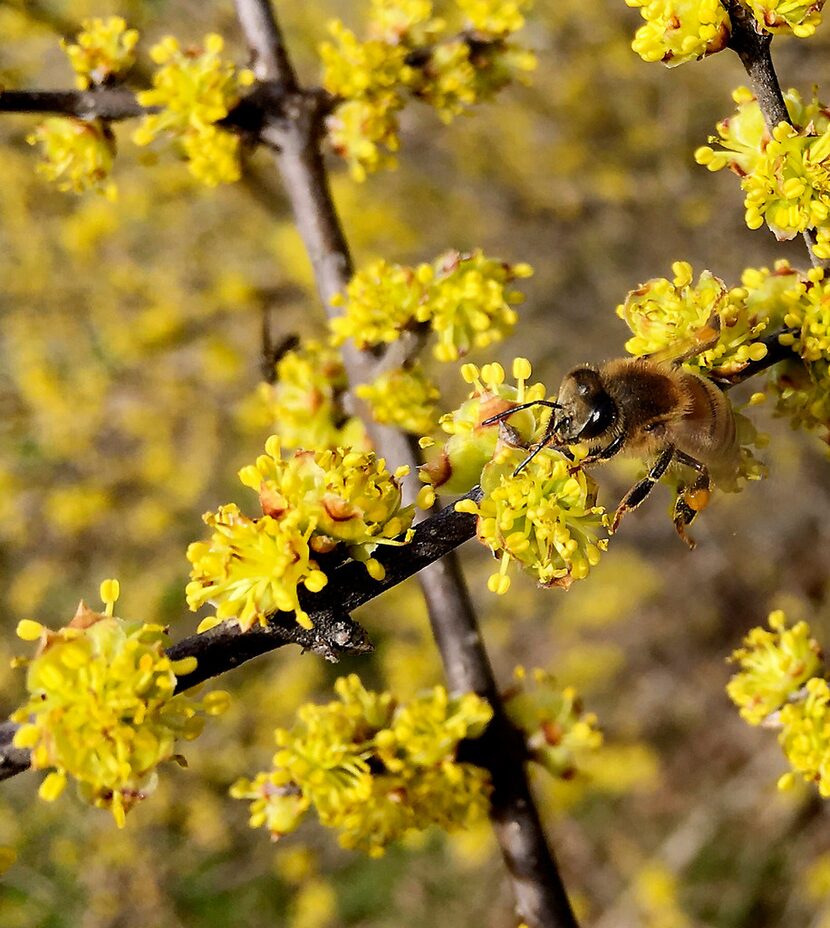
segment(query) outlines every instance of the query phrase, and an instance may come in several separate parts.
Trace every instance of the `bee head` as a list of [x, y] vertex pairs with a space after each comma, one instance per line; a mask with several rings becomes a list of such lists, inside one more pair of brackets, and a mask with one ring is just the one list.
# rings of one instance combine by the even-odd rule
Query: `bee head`
[[563, 379], [557, 399], [561, 407], [556, 413], [555, 431], [560, 441], [565, 444], [596, 438], [613, 426], [617, 418], [617, 409], [613, 399], [606, 391], [596, 368], [588, 366], [580, 366], [569, 372]]

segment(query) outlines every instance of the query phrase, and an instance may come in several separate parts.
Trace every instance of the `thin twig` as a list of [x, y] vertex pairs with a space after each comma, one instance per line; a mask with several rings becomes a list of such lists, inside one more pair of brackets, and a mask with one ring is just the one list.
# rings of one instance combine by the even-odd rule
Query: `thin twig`
[[101, 88], [83, 91], [79, 90], [54, 91], [40, 90], [0, 90], [0, 112], [13, 113], [47, 113], [85, 119], [101, 118], [110, 121], [119, 121], [138, 117], [158, 111], [157, 107], [149, 108], [141, 106], [137, 101], [134, 93], [124, 88]]

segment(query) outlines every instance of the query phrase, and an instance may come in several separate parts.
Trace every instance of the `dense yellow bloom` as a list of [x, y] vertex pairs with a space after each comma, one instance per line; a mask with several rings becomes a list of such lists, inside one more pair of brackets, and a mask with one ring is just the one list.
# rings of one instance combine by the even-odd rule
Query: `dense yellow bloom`
[[115, 198], [115, 185], [107, 182], [112, 169], [115, 153], [114, 137], [108, 125], [100, 120], [82, 120], [60, 117], [52, 117], [41, 123], [27, 139], [30, 144], [41, 144], [44, 160], [37, 165], [37, 172], [56, 184], [59, 190], [81, 193], [91, 190], [102, 191], [110, 200]]
[[276, 364], [276, 381], [272, 384], [260, 384], [260, 394], [267, 407], [269, 420], [284, 449], [291, 450], [302, 448], [323, 449], [339, 447], [364, 449], [368, 446], [365, 430], [360, 420], [354, 417], [345, 417], [340, 407], [340, 398], [348, 386], [345, 370], [339, 352], [312, 339], [283, 355]]
[[511, 721], [525, 733], [531, 758], [557, 778], [571, 779], [579, 772], [582, 761], [586, 754], [597, 750], [602, 744], [602, 734], [597, 728], [597, 717], [592, 713], [585, 713], [574, 688], [557, 686], [555, 678], [544, 670], [536, 668], [528, 674], [522, 666], [515, 669], [516, 686], [505, 694], [505, 708]]
[[760, 627], [753, 628], [745, 638], [742, 647], [734, 652], [731, 659], [740, 666], [740, 671], [732, 677], [727, 687], [730, 698], [739, 706], [741, 717], [751, 724], [756, 725], [778, 710], [817, 672], [821, 665], [821, 651], [816, 641], [810, 637], [809, 625], [802, 621], [791, 627], [787, 627], [785, 613], [777, 611], [769, 615], [770, 631]]
[[821, 13], [825, 0], [741, 0], [745, 5], [749, 7], [761, 27], [770, 33], [791, 33], [799, 37], [808, 37], [813, 35], [822, 18]]
[[721, 50], [727, 45], [731, 32], [730, 19], [723, 4], [718, 0], [625, 0], [628, 6], [638, 8], [645, 23], [637, 32], [631, 47], [646, 61], [660, 61], [670, 67], [698, 59]]
[[106, 19], [96, 18], [82, 20], [82, 30], [76, 37], [76, 45], [61, 40], [61, 46], [69, 58], [70, 63], [76, 74], [76, 84], [82, 91], [93, 85], [100, 85], [115, 75], [126, 72], [135, 61], [134, 48], [140, 35], [136, 29], [128, 29], [124, 18], [114, 16]]
[[[408, 543], [414, 507], [402, 507], [399, 480], [408, 470], [404, 467], [391, 474], [385, 470], [385, 462], [372, 453], [344, 450], [300, 451], [283, 460], [278, 436], [272, 436], [266, 444], [266, 453], [238, 473], [242, 483], [258, 493], [263, 516], [256, 520], [245, 517], [233, 503], [203, 517], [214, 533], [209, 541], [190, 544], [187, 556], [193, 566], [186, 592], [188, 603], [194, 611], [207, 602], [215, 604], [217, 620], [235, 618], [245, 631], [255, 623], [265, 624], [269, 614], [278, 611], [295, 611], [298, 623], [310, 628], [311, 621], [297, 599], [300, 586], [317, 593], [328, 581], [316, 558], [332, 551], [341, 542], [351, 557], [364, 563], [369, 573], [378, 580], [384, 576], [382, 565], [371, 556], [379, 544], [396, 545]], [[210, 627], [216, 620], [207, 620], [200, 628]]]
[[826, 361], [806, 362], [796, 361], [777, 366], [770, 384], [777, 397], [776, 413], [788, 417], [794, 428], [800, 427], [810, 430], [821, 429], [825, 433], [821, 436], [826, 443], [830, 438], [830, 364]]
[[343, 306], [343, 314], [331, 320], [334, 344], [340, 345], [349, 337], [362, 349], [397, 340], [402, 332], [427, 316], [426, 304], [433, 273], [429, 265], [423, 264], [413, 268], [390, 264], [381, 259], [356, 272], [349, 282], [345, 295], [340, 294], [332, 300], [333, 305]]
[[[438, 424], [450, 437], [420, 470], [420, 479], [432, 487], [442, 487], [449, 493], [465, 493], [481, 480], [482, 469], [494, 456], [501, 440], [501, 431], [498, 425], [482, 426], [483, 422], [515, 405], [545, 398], [546, 389], [543, 383], [527, 384], [532, 372], [528, 359], [516, 358], [513, 364], [513, 374], [517, 382], [515, 387], [505, 383], [505, 371], [499, 363], [484, 365], [481, 369], [470, 363], [461, 366], [462, 377], [474, 388], [459, 408], [441, 417]], [[510, 417], [510, 428], [521, 444], [527, 446], [542, 434], [549, 413], [543, 407], [520, 411]]]
[[433, 15], [433, 4], [427, 0], [371, 0], [367, 40], [361, 40], [338, 19], [328, 25], [333, 40], [321, 43], [320, 54], [323, 64], [323, 87], [342, 101], [328, 119], [329, 138], [336, 152], [347, 160], [353, 178], [360, 181], [378, 168], [395, 166], [394, 152], [399, 148], [399, 113], [411, 96], [434, 106], [442, 120], [448, 122], [470, 105], [490, 99], [516, 76], [535, 68], [535, 56], [506, 39], [524, 24], [523, 11], [531, 5], [527, 0], [505, 2], [490, 0], [458, 0], [461, 13], [465, 16], [467, 28], [460, 36], [447, 35], [445, 21]]
[[250, 825], [268, 827], [275, 839], [295, 829], [308, 808], [314, 807], [322, 824], [338, 830], [342, 846], [362, 850], [373, 856], [382, 855], [387, 845], [412, 830], [436, 824], [448, 830], [468, 826], [486, 815], [489, 791], [488, 774], [479, 768], [455, 761], [459, 741], [480, 736], [493, 715], [490, 706], [474, 693], [451, 698], [442, 686], [399, 707], [390, 694], [367, 691], [355, 675], [339, 679], [334, 686], [340, 701], [321, 706], [306, 704], [300, 708], [293, 728], [276, 730], [277, 751], [273, 770], [237, 782], [230, 792], [237, 798], [252, 799]]
[[804, 231], [826, 223], [830, 214], [830, 120], [825, 107], [814, 97], [805, 103], [796, 90], [785, 93], [785, 102], [793, 125], [782, 122], [770, 134], [766, 127], [757, 101], [749, 90], [740, 87], [733, 95], [739, 112], [717, 125], [719, 151], [705, 145], [695, 152], [695, 159], [713, 172], [728, 166], [739, 175], [745, 194], [746, 222], [750, 229], [758, 229], [765, 221], [779, 240], [787, 240]]
[[533, 270], [526, 264], [511, 265], [486, 256], [479, 249], [467, 255], [452, 250], [438, 257], [432, 264], [421, 264], [415, 267], [391, 265], [382, 259], [357, 272], [349, 282], [345, 295], [338, 295], [331, 303], [343, 306], [343, 313], [331, 321], [334, 344], [340, 344], [351, 336], [360, 349], [394, 341], [405, 331], [415, 328], [419, 323], [427, 324], [438, 339], [432, 353], [441, 361], [454, 361], [476, 347], [486, 347], [510, 334], [518, 317], [513, 307], [523, 300], [522, 294], [509, 286], [516, 279], [530, 276]]
[[193, 739], [201, 732], [204, 715], [223, 711], [227, 694], [213, 693], [200, 702], [184, 694], [174, 695], [178, 675], [195, 669], [195, 657], [173, 662], [163, 652], [168, 639], [162, 626], [123, 621], [111, 615], [118, 584], [110, 581], [102, 585], [102, 595], [108, 600], [106, 614], [92, 612], [82, 602], [70, 624], [54, 633], [32, 620], [19, 623], [18, 636], [39, 642], [37, 654], [28, 662], [27, 681], [29, 699], [11, 717], [22, 725], [15, 736], [15, 745], [31, 749], [32, 766], [36, 769], [55, 768], [41, 784], [40, 797], [52, 801], [63, 791], [68, 774], [77, 779], [82, 796], [95, 805], [110, 808], [120, 828], [124, 824], [126, 812], [154, 789], [157, 765], [174, 757], [176, 738]]
[[532, 0], [456, 0], [456, 4], [461, 10], [469, 23], [474, 29], [496, 36], [507, 34], [520, 30], [525, 24], [524, 14], [532, 5]]
[[[804, 684], [807, 694], [804, 699], [788, 704], [782, 708], [780, 718], [782, 730], [778, 738], [793, 769], [808, 781], [817, 785], [819, 793], [826, 799], [830, 796], [830, 701], [830, 688], [823, 677], [813, 677]], [[788, 785], [789, 777], [784, 776], [780, 782], [782, 786]]]
[[215, 124], [224, 118], [239, 100], [243, 89], [254, 82], [254, 74], [247, 70], [237, 71], [234, 65], [220, 58], [224, 43], [220, 35], [210, 34], [205, 37], [203, 49], [182, 49], [174, 37], [168, 36], [150, 50], [150, 54], [156, 64], [161, 65], [153, 75], [153, 88], [136, 95], [140, 105], [162, 107], [161, 113], [146, 115], [132, 136], [136, 144], [144, 146], [163, 134], [180, 140], [192, 174], [209, 186], [239, 179], [238, 139]]
[[510, 587], [509, 567], [514, 560], [541, 585], [568, 589], [573, 582], [585, 578], [607, 546], [607, 540], [597, 538], [606, 524], [605, 510], [596, 505], [596, 487], [592, 479], [561, 453], [548, 448], [539, 453], [517, 476], [514, 472], [526, 455], [525, 449], [505, 447], [482, 470], [481, 485], [484, 495], [478, 504], [466, 499], [456, 504], [456, 509], [478, 515], [477, 536], [500, 560], [500, 569], [489, 578], [488, 587], [493, 592], [504, 595]]
[[788, 310], [784, 321], [788, 327], [797, 330], [792, 334], [788, 333], [780, 338], [782, 343], [791, 345], [806, 362], [830, 361], [830, 279], [825, 279], [825, 269], [815, 268], [809, 271], [806, 280], [788, 302]]
[[319, 568], [309, 547], [310, 528], [302, 526], [299, 513], [289, 513], [278, 520], [267, 515], [254, 521], [244, 516], [234, 504], [227, 504], [214, 513], [209, 512], [202, 518], [213, 531], [209, 542], [192, 542], [187, 549], [187, 558], [192, 563], [191, 580], [186, 586], [187, 603], [194, 612], [208, 601], [216, 607], [216, 617], [220, 620], [235, 618], [244, 631], [256, 623], [264, 625], [269, 614], [278, 611], [296, 612], [298, 622], [306, 627], [312, 626], [310, 620], [299, 604], [298, 589], [299, 585], [316, 592], [323, 588], [328, 578]]
[[368, 402], [374, 419], [379, 423], [393, 425], [408, 432], [425, 433], [433, 429], [435, 405], [440, 398], [440, 392], [435, 384], [430, 380], [421, 366], [417, 364], [408, 368], [396, 368], [383, 373], [371, 384], [359, 384], [355, 390], [356, 395]]
[[[650, 280], [628, 294], [624, 303], [617, 307], [617, 315], [624, 320], [634, 334], [626, 343], [626, 351], [637, 356], [660, 352], [671, 355], [673, 348], [680, 355], [697, 342], [705, 342], [710, 332], [709, 326], [714, 316], [720, 323], [720, 334], [714, 346], [688, 361], [690, 367], [727, 374], [739, 371], [751, 361], [763, 358], [768, 349], [756, 339], [770, 326], [769, 300], [757, 299], [750, 305], [748, 290], [739, 288], [730, 291], [722, 280], [705, 269], [694, 284], [692, 267], [686, 262], [675, 262], [672, 266], [674, 277], [670, 280], [661, 277]], [[782, 307], [778, 312], [778, 319], [782, 318]]]

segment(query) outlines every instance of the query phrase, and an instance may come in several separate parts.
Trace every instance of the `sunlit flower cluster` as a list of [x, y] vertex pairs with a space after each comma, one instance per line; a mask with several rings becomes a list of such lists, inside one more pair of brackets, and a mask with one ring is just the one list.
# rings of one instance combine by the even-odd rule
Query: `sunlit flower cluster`
[[785, 317], [785, 324], [795, 331], [782, 337], [782, 343], [793, 345], [794, 350], [807, 362], [830, 361], [830, 279], [825, 279], [825, 270], [821, 268], [813, 268], [807, 274], [807, 279], [800, 288], [797, 297], [788, 301], [788, 311]]
[[[512, 373], [517, 382], [516, 386], [505, 383], [505, 371], [499, 363], [487, 364], [481, 367], [468, 363], [461, 367], [462, 378], [473, 388], [467, 399], [456, 409], [441, 417], [438, 424], [450, 437], [420, 470], [420, 480], [433, 487], [440, 487], [449, 493], [465, 493], [480, 481], [483, 468], [494, 456], [502, 441], [502, 430], [495, 424], [484, 426], [483, 422], [515, 405], [546, 398], [546, 389], [543, 383], [527, 384], [531, 374], [531, 364], [524, 358], [514, 360]], [[540, 436], [549, 415], [543, 406], [520, 411], [510, 417], [510, 432], [519, 444], [527, 446]], [[424, 439], [424, 447], [432, 447], [432, 440]]]
[[791, 627], [787, 627], [785, 613], [777, 611], [770, 614], [768, 621], [770, 630], [760, 627], [753, 628], [744, 639], [743, 646], [732, 654], [732, 661], [739, 665], [740, 671], [728, 682], [727, 691], [731, 699], [739, 706], [741, 717], [751, 724], [758, 725], [775, 712], [821, 668], [821, 651], [817, 642], [812, 638], [808, 624], [802, 621]]
[[486, 256], [479, 249], [466, 255], [453, 250], [440, 256], [431, 264], [421, 264], [413, 268], [377, 261], [356, 273], [348, 284], [346, 292], [335, 297], [332, 303], [343, 307], [343, 313], [331, 321], [334, 343], [339, 344], [351, 337], [361, 349], [394, 341], [405, 331], [414, 329], [420, 324], [428, 325], [437, 339], [432, 351], [439, 361], [454, 361], [474, 348], [487, 346], [509, 335], [518, 319], [514, 306], [522, 301], [522, 294], [509, 286], [518, 278], [530, 276], [533, 270], [526, 264], [511, 265]]
[[779, 729], [778, 739], [793, 770], [779, 778], [779, 788], [792, 786], [798, 773], [808, 782], [815, 783], [822, 797], [830, 797], [830, 693], [820, 647], [812, 637], [809, 626], [802, 621], [788, 628], [785, 615], [778, 610], [769, 616], [770, 630], [753, 628], [744, 640], [744, 646], [731, 657], [741, 668], [726, 687], [729, 695], [740, 708], [741, 716], [752, 725], [763, 724]]
[[68, 57], [71, 65], [76, 74], [76, 84], [82, 91], [93, 85], [101, 85], [114, 76], [128, 70], [135, 61], [134, 49], [140, 36], [136, 29], [128, 29], [125, 20], [120, 17], [111, 17], [104, 19], [98, 17], [82, 21], [82, 30], [77, 36], [75, 45], [62, 40], [61, 45]]
[[38, 126], [27, 138], [28, 143], [41, 145], [44, 160], [37, 165], [37, 172], [56, 184], [61, 191], [81, 193], [91, 190], [103, 192], [109, 199], [115, 199], [116, 186], [108, 179], [112, 169], [115, 153], [115, 141], [111, 130], [107, 124], [100, 120], [82, 120], [60, 117], [50, 117]]
[[593, 480], [562, 453], [549, 449], [542, 450], [519, 474], [513, 473], [528, 453], [524, 449], [504, 447], [484, 468], [481, 475], [482, 500], [477, 504], [470, 500], [463, 500], [456, 504], [456, 509], [477, 515], [477, 538], [499, 558], [500, 568], [488, 579], [488, 587], [493, 593], [504, 594], [510, 587], [509, 567], [515, 561], [541, 585], [568, 589], [573, 582], [585, 578], [607, 546], [607, 539], [599, 537], [607, 523], [605, 509], [596, 505], [596, 486]]
[[338, 679], [334, 687], [340, 700], [324, 705], [302, 705], [293, 728], [276, 730], [277, 751], [272, 770], [237, 782], [232, 789], [233, 797], [251, 800], [251, 827], [266, 827], [275, 839], [296, 829], [307, 810], [314, 807], [322, 824], [340, 831], [339, 841], [344, 847], [361, 850], [372, 856], [381, 856], [388, 845], [412, 830], [421, 830], [434, 824], [448, 830], [466, 827], [482, 819], [488, 809], [489, 776], [483, 769], [455, 760], [459, 741], [480, 736], [493, 715], [488, 702], [473, 694], [450, 697], [442, 686], [399, 706], [389, 692], [367, 691], [355, 675]]
[[282, 448], [288, 450], [303, 448], [323, 449], [341, 447], [364, 449], [367, 441], [364, 428], [360, 420], [343, 413], [340, 400], [348, 385], [345, 370], [339, 352], [310, 339], [297, 348], [287, 352], [277, 362], [275, 370], [276, 378], [274, 384], [264, 383], [258, 388], [274, 433], [278, 435]]
[[200, 624], [201, 631], [224, 619], [235, 618], [244, 630], [257, 623], [265, 624], [268, 615], [276, 611], [295, 611], [299, 623], [310, 628], [311, 621], [297, 599], [300, 585], [315, 593], [323, 588], [328, 580], [317, 560], [342, 543], [351, 557], [364, 563], [370, 575], [380, 580], [384, 574], [383, 567], [372, 555], [379, 544], [396, 545], [409, 541], [413, 507], [401, 507], [400, 479], [408, 472], [404, 466], [391, 475], [374, 453], [343, 450], [298, 451], [292, 457], [282, 458], [279, 438], [273, 435], [266, 444], [266, 453], [238, 473], [242, 483], [258, 493], [263, 516], [250, 520], [233, 503], [203, 517], [214, 533], [209, 541], [190, 544], [187, 555], [193, 566], [187, 590], [188, 605], [195, 610], [208, 601], [216, 605], [216, 616]]
[[770, 33], [791, 33], [798, 37], [808, 37], [813, 35], [822, 18], [821, 11], [826, 0], [741, 0], [751, 11], [761, 27]]
[[175, 37], [168, 36], [149, 51], [153, 61], [160, 66], [153, 76], [153, 88], [137, 95], [138, 103], [148, 107], [162, 107], [161, 112], [145, 116], [132, 137], [137, 145], [147, 145], [163, 134], [178, 139], [188, 160], [189, 171], [209, 187], [239, 179], [238, 137], [217, 126], [239, 100], [243, 90], [254, 82], [254, 74], [248, 70], [237, 70], [235, 66], [221, 57], [224, 45], [222, 37], [214, 33], [205, 36], [204, 49], [190, 48], [182, 49]]
[[[672, 264], [673, 279], [657, 278], [648, 281], [629, 293], [624, 303], [617, 307], [617, 312], [635, 335], [626, 342], [626, 350], [636, 356], [657, 353], [669, 357], [674, 349], [677, 357], [696, 343], [702, 346], [711, 341], [719, 327], [719, 335], [714, 345], [691, 359], [688, 364], [697, 369], [728, 374], [738, 372], [750, 362], [762, 359], [768, 351], [757, 339], [774, 320], [774, 305], [768, 294], [770, 274], [757, 273], [759, 286], [766, 285], [760, 296], [751, 301], [748, 288], [728, 289], [724, 282], [707, 270], [702, 271], [695, 284], [692, 267], [686, 261]], [[771, 278], [794, 287], [798, 279], [791, 276], [783, 272]], [[783, 305], [777, 308], [778, 321], [783, 318]]]
[[830, 117], [825, 106], [815, 98], [805, 103], [797, 92], [791, 89], [784, 97], [793, 125], [782, 122], [768, 133], [757, 101], [746, 88], [739, 88], [733, 96], [738, 106], [737, 114], [718, 124], [717, 150], [705, 145], [695, 152], [695, 159], [713, 172], [728, 166], [738, 174], [745, 194], [746, 222], [750, 229], [757, 229], [766, 223], [779, 240], [787, 240], [806, 230], [827, 225], [830, 214]]
[[505, 694], [504, 705], [510, 720], [525, 733], [530, 757], [555, 777], [569, 780], [577, 775], [585, 755], [598, 749], [602, 744], [602, 733], [597, 727], [597, 717], [592, 713], [585, 713], [574, 687], [560, 687], [552, 675], [537, 667], [529, 673], [522, 667], [515, 669], [516, 686]]
[[17, 634], [26, 641], [38, 641], [37, 655], [26, 662], [28, 699], [11, 717], [21, 725], [14, 738], [15, 746], [31, 749], [31, 765], [36, 769], [55, 768], [41, 783], [40, 797], [52, 802], [64, 789], [69, 775], [77, 780], [81, 796], [94, 805], [110, 809], [119, 827], [124, 825], [126, 813], [154, 789], [158, 764], [175, 757], [176, 739], [192, 740], [201, 732], [204, 715], [221, 713], [227, 704], [227, 694], [216, 692], [198, 700], [182, 694], [174, 695], [178, 676], [195, 670], [196, 658], [171, 661], [163, 651], [168, 639], [162, 626], [124, 621], [111, 615], [119, 587], [115, 580], [102, 584], [102, 596], [107, 604], [106, 614], [94, 612], [81, 603], [69, 625], [54, 632], [31, 620], [21, 621]]
[[731, 23], [727, 12], [720, 0], [625, 0], [628, 6], [638, 8], [645, 23], [637, 32], [631, 48], [646, 61], [661, 61], [669, 67], [700, 59], [725, 47], [731, 33]]
[[394, 153], [399, 148], [399, 114], [409, 98], [413, 96], [433, 105], [446, 123], [470, 105], [487, 100], [517, 76], [535, 67], [533, 54], [509, 41], [510, 36], [524, 25], [523, 11], [530, 6], [529, 0], [505, 3], [488, 0], [458, 0], [457, 5], [465, 21], [465, 31], [460, 35], [448, 34], [446, 21], [433, 15], [433, 4], [427, 0], [371, 0], [366, 40], [361, 40], [338, 19], [329, 23], [330, 40], [321, 44], [320, 53], [323, 65], [323, 87], [342, 101], [328, 119], [329, 137], [335, 151], [347, 160], [352, 176], [361, 182], [369, 172], [395, 165]]
[[[732, 24], [725, 4], [720, 0], [625, 0], [628, 6], [640, 9], [645, 25], [639, 27], [631, 47], [646, 61], [661, 61], [669, 67], [700, 59], [726, 47], [732, 31]], [[811, 36], [821, 21], [821, 11], [825, 0], [740, 0], [756, 20], [756, 30], [774, 33], [789, 33], [801, 38]]]
[[395, 368], [379, 375], [372, 384], [359, 384], [355, 390], [356, 395], [368, 402], [374, 419], [381, 424], [393, 425], [406, 431], [418, 434], [429, 432], [433, 427], [435, 406], [440, 397], [440, 392], [419, 363], [405, 368]]

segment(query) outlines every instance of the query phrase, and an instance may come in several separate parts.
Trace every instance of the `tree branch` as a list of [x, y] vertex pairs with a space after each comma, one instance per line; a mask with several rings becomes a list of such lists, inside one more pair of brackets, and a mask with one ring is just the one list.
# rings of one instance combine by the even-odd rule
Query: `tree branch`
[[[427, 604], [434, 637], [441, 653], [449, 686], [454, 690], [475, 691], [490, 700], [496, 714], [481, 740], [481, 764], [491, 772], [494, 788], [490, 815], [513, 883], [519, 911], [531, 928], [576, 928], [576, 923], [532, 798], [523, 764], [524, 753], [509, 750], [517, 736], [503, 712], [497, 686], [456, 557], [451, 555], [434, 563], [418, 575]], [[346, 287], [354, 268], [334, 204], [320, 148], [323, 125], [319, 100], [285, 77], [294, 73], [268, 0], [235, 0], [240, 23], [262, 73], [290, 88], [289, 98], [263, 127], [262, 137], [275, 147], [277, 164], [300, 233], [313, 267], [318, 290], [328, 315], [334, 315], [331, 298]], [[396, 465], [409, 464], [413, 477], [418, 460], [415, 444], [396, 430], [376, 425], [365, 413], [364, 418], [377, 451]], [[376, 358], [349, 345], [343, 353], [349, 382], [353, 385], [370, 381]]]
[[85, 119], [101, 118], [111, 121], [120, 121], [159, 111], [157, 107], [147, 108], [138, 104], [134, 93], [124, 87], [87, 90], [50, 91], [44, 90], [0, 90], [0, 112], [13, 113], [47, 113]]

